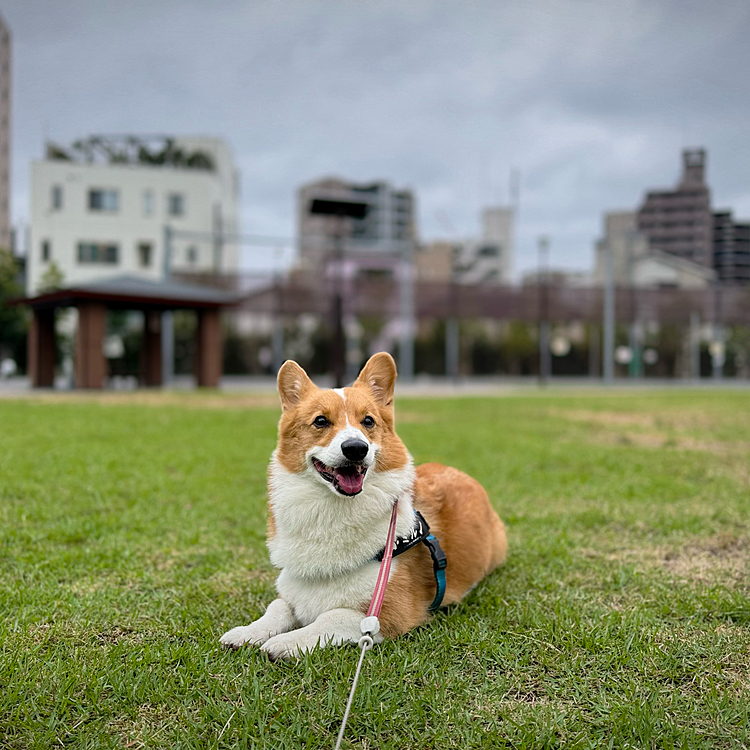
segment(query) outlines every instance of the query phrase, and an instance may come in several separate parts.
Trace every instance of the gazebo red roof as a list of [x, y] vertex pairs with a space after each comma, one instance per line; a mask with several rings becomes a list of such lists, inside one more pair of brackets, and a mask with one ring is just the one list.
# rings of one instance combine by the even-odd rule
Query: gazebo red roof
[[80, 302], [100, 302], [110, 308], [131, 309], [215, 309], [236, 304], [239, 300], [239, 296], [219, 290], [170, 280], [162, 281], [154, 281], [134, 276], [125, 275], [74, 285], [28, 297], [13, 299], [13, 304], [26, 304], [35, 309], [75, 306]]

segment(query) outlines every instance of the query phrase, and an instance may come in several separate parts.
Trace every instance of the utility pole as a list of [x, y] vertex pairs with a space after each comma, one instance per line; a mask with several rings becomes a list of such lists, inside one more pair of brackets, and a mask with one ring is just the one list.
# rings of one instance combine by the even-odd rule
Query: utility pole
[[414, 310], [414, 242], [410, 239], [404, 242], [401, 255], [400, 272], [400, 315], [399, 366], [399, 377], [405, 381], [413, 380], [414, 373], [414, 331], [415, 327]]
[[446, 320], [445, 328], [446, 364], [446, 374], [449, 379], [456, 381], [459, 375], [460, 359], [460, 349], [459, 322], [456, 317], [451, 317]]
[[605, 262], [604, 275], [603, 326], [603, 375], [605, 383], [611, 384], [614, 379], [614, 353], [615, 331], [615, 296], [613, 251], [610, 243], [606, 241], [604, 257]]
[[344, 250], [344, 219], [341, 215], [336, 223], [334, 259], [335, 289], [333, 304], [334, 329], [332, 353], [335, 387], [339, 388], [344, 387], [346, 370], [344, 324], [343, 320], [344, 312], [344, 303], [343, 299], [344, 293], [344, 270], [343, 266]]
[[539, 335], [540, 357], [540, 385], [545, 385], [551, 376], [550, 326], [549, 325], [549, 237], [541, 236], [538, 241], [539, 304]]
[[223, 260], [224, 233], [223, 224], [223, 219], [221, 211], [221, 204], [218, 203], [213, 206], [212, 218], [213, 230], [212, 265], [216, 274], [220, 274], [222, 270]]
[[460, 333], [458, 313], [458, 289], [456, 277], [455, 258], [451, 262], [451, 276], [449, 284], [450, 311], [445, 323], [445, 366], [447, 378], [457, 382], [459, 376], [460, 366]]
[[[172, 311], [164, 311], [162, 315], [161, 338], [162, 382], [164, 386], [170, 385], [174, 378], [174, 328]], [[163, 236], [164, 247], [163, 258], [163, 278], [166, 283], [171, 279], [171, 261], [173, 238], [173, 231], [169, 225], [165, 225]]]
[[336, 387], [344, 387], [346, 373], [344, 324], [343, 320], [344, 312], [344, 245], [347, 219], [365, 219], [370, 206], [365, 202], [315, 198], [310, 204], [310, 213], [320, 215], [336, 217], [336, 227], [333, 239], [334, 273], [334, 289], [332, 314], [334, 330], [332, 352], [332, 366]]
[[283, 311], [284, 307], [281, 264], [280, 265], [281, 251], [280, 246], [276, 246], [275, 251], [274, 285], [276, 313], [274, 317], [272, 337], [272, 354], [273, 372], [277, 374], [284, 361], [284, 318]]
[[710, 350], [712, 365], [712, 376], [714, 380], [721, 380], [723, 377], [723, 370], [725, 359], [724, 333], [721, 323], [722, 314], [721, 305], [721, 282], [717, 280], [714, 286], [714, 309], [712, 333], [712, 341], [710, 345]]
[[698, 311], [692, 311], [690, 315], [690, 329], [689, 333], [690, 349], [690, 375], [692, 380], [696, 382], [700, 380], [700, 319]]

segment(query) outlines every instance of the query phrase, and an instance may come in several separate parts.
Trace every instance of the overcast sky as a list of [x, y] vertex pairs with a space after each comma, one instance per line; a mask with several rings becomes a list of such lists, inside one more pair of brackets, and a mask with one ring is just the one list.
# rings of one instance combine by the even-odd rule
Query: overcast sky
[[[29, 161], [42, 155], [45, 137], [65, 143], [92, 133], [218, 134], [232, 145], [242, 177], [242, 224], [246, 232], [289, 236], [294, 233], [294, 192], [300, 183], [331, 173], [355, 180], [383, 179], [416, 192], [421, 239], [476, 235], [482, 206], [507, 202], [510, 168], [521, 170], [521, 205], [515, 271], [535, 266], [537, 236], [550, 235], [553, 266], [589, 268], [603, 210], [635, 208], [646, 188], [671, 186], [679, 176], [682, 147], [705, 145], [714, 207], [732, 207], [741, 218], [750, 218], [750, 4], [745, 0], [556, 1], [344, 0], [240, 2], [224, 1], [11, 0], [0, 7], [13, 35], [12, 209], [15, 222], [29, 220]], [[246, 266], [264, 263], [265, 249], [247, 250]]]

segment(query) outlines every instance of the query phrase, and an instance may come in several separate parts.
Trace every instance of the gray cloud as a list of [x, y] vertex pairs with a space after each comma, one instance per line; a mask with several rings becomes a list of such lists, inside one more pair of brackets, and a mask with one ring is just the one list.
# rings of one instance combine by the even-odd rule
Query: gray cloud
[[517, 267], [535, 265], [535, 239], [541, 232], [551, 235], [554, 265], [588, 267], [604, 209], [633, 207], [647, 188], [673, 184], [679, 173], [679, 149], [690, 144], [709, 148], [709, 175], [717, 205], [734, 207], [741, 215], [750, 216], [749, 144], [750, 6], [741, 0], [710, 4], [691, 0], [476, 2], [279, 2], [109, 2], [24, 0], [2, 9], [14, 35], [14, 212], [18, 220], [28, 215], [28, 163], [41, 153], [44, 136], [64, 141], [95, 132], [218, 133], [231, 141], [242, 173], [244, 225], [251, 231], [289, 236], [294, 230], [294, 191], [301, 182], [330, 173], [361, 179], [382, 177], [417, 190], [423, 237], [475, 232], [481, 206], [507, 198], [508, 174], [513, 165], [521, 170], [521, 217]]

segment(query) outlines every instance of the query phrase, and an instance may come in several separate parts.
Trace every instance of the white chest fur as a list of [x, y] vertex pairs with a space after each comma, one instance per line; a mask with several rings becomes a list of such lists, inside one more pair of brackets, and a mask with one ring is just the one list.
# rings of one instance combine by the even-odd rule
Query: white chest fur
[[[276, 586], [279, 596], [291, 605], [297, 619], [302, 626], [312, 623], [324, 612], [339, 608], [356, 609], [368, 605], [375, 588], [380, 562], [369, 562], [352, 571], [330, 578], [299, 578], [290, 573], [286, 568], [282, 570], [276, 582]], [[395, 571], [399, 560], [393, 560], [391, 570], [391, 576]]]
[[396, 536], [406, 536], [413, 526], [413, 510], [411, 495], [414, 479], [414, 471], [411, 461], [402, 469], [383, 472], [371, 472], [361, 493], [354, 497], [339, 496], [330, 490], [312, 470], [297, 474], [286, 471], [273, 456], [271, 465], [269, 489], [277, 534], [268, 543], [272, 563], [283, 570], [277, 581], [277, 591], [294, 609], [301, 624], [308, 624], [324, 611], [341, 607], [356, 608], [369, 601], [375, 585], [379, 564], [371, 559], [384, 546], [394, 500], [399, 499]]

